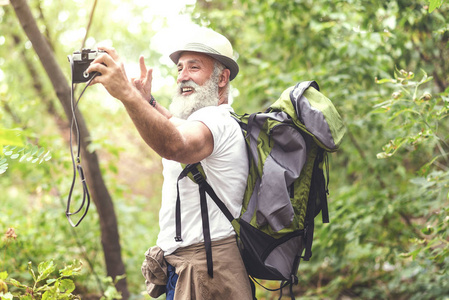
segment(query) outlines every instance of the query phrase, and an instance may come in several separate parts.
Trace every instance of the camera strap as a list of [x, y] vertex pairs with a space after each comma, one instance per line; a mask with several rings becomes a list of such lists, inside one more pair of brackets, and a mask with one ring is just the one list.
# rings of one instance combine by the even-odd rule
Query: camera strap
[[[90, 196], [84, 172], [81, 163], [81, 140], [80, 133], [76, 116], [76, 110], [80, 99], [91, 82], [98, 74], [96, 72], [93, 76], [86, 84], [77, 100], [75, 102], [74, 89], [75, 85], [73, 82], [73, 59], [70, 59], [72, 73], [71, 94], [71, 105], [72, 117], [70, 131], [70, 148], [73, 170], [73, 177], [67, 201], [66, 216], [69, 222], [72, 227], [77, 227], [87, 214], [90, 204]], [[73, 192], [75, 187], [77, 176], [78, 173], [83, 192], [82, 201], [78, 209], [74, 212], [70, 212], [72, 201]], [[72, 221], [71, 217], [82, 212], [84, 210], [79, 220], [75, 223]], [[73, 137], [74, 133], [76, 136], [77, 151], [74, 155], [73, 142]]]

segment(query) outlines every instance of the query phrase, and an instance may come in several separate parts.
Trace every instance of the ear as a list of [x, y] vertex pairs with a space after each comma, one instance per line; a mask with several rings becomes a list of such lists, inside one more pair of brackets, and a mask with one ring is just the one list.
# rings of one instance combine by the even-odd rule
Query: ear
[[230, 70], [228, 69], [224, 69], [221, 74], [220, 77], [218, 85], [220, 88], [224, 87], [228, 84], [230, 75]]

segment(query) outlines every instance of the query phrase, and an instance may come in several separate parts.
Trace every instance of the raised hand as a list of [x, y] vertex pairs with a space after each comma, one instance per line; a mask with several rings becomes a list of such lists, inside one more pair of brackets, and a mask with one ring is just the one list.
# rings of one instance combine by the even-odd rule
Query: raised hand
[[144, 61], [144, 57], [142, 55], [139, 57], [140, 71], [141, 71], [140, 78], [132, 78], [131, 81], [132, 85], [136, 88], [147, 101], [150, 101], [151, 97], [152, 78], [152, 74], [153, 70], [152, 68], [147, 69]]

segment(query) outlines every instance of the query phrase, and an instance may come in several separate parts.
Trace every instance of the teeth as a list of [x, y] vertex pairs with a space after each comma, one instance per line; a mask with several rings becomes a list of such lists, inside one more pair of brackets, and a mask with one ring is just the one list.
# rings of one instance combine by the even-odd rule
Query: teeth
[[193, 88], [189, 87], [184, 87], [186, 88], [182, 88], [182, 92], [184, 93], [193, 91]]

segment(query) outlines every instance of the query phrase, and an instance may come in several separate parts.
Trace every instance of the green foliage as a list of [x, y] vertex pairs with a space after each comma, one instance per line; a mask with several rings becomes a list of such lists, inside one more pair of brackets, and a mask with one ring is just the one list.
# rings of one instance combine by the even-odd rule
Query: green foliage
[[43, 148], [39, 148], [38, 146], [34, 146], [29, 144], [24, 147], [10, 146], [3, 146], [3, 154], [0, 158], [0, 174], [6, 172], [8, 165], [8, 158], [11, 160], [16, 160], [16, 159], [20, 162], [28, 162], [34, 164], [41, 164], [42, 162], [50, 160], [51, 156], [50, 151], [47, 151]]
[[15, 129], [17, 130], [6, 129], [0, 128], [0, 147], [2, 147], [5, 145], [13, 145], [18, 146], [23, 145], [23, 141], [20, 137], [20, 130]]
[[426, 166], [427, 170], [430, 164], [434, 164], [439, 159], [447, 159], [447, 154], [444, 149], [448, 146], [445, 141], [446, 137], [444, 136], [446, 127], [444, 122], [448, 115], [449, 109], [447, 96], [434, 97], [429, 92], [425, 91], [419, 95], [421, 86], [433, 79], [424, 72], [421, 81], [411, 81], [415, 78], [413, 73], [402, 70], [395, 73], [395, 79], [385, 79], [376, 82], [380, 84], [391, 83], [399, 90], [392, 94], [392, 98], [374, 106], [377, 113], [387, 113], [392, 116], [387, 120], [391, 124], [395, 124], [394, 129], [403, 133], [383, 147], [384, 151], [377, 155], [378, 158], [386, 158], [391, 156], [401, 149], [408, 146], [416, 149], [421, 146], [431, 149], [435, 147], [440, 151], [440, 154], [432, 159]]
[[[238, 0], [212, 1], [198, 0], [191, 15], [194, 22], [214, 28], [229, 37], [239, 57], [240, 73], [232, 83], [235, 109], [238, 113], [261, 111], [276, 99], [284, 89], [302, 80], [317, 80], [323, 93], [332, 100], [344, 118], [348, 131], [340, 151], [330, 156], [330, 225], [317, 224], [312, 259], [300, 265], [300, 284], [294, 292], [306, 299], [444, 299], [449, 294], [447, 270], [449, 266], [448, 233], [448, 111], [449, 63], [447, 1], [359, 0], [337, 1]], [[94, 206], [79, 228], [71, 229], [63, 213], [72, 173], [68, 142], [68, 124], [51, 85], [30, 43], [21, 29], [10, 5], [0, 6], [0, 139], [1, 156], [0, 231], [16, 227], [17, 239], [1, 242], [1, 269], [21, 283], [35, 281], [27, 266], [28, 261], [82, 261], [87, 270], [67, 279], [72, 280], [81, 295], [94, 294], [107, 296], [111, 280], [103, 281], [105, 274], [98, 217]], [[79, 105], [91, 132], [91, 150], [98, 153], [103, 174], [114, 200], [128, 282], [133, 299], [143, 299], [144, 284], [139, 270], [145, 250], [155, 242], [159, 228], [157, 222], [161, 188], [160, 161], [141, 140], [120, 104], [106, 96], [102, 88], [88, 88]], [[149, 65], [153, 66], [165, 82], [173, 83], [173, 73], [165, 66], [151, 39], [167, 22], [147, 1], [104, 3], [99, 0], [85, 46], [92, 48], [101, 43], [114, 46], [128, 66], [136, 62], [140, 54], [144, 54]], [[65, 1], [63, 7], [52, 0], [31, 0], [30, 5], [41, 29], [46, 35], [65, 74], [69, 78], [68, 54], [81, 47], [92, 7], [92, 1]], [[156, 94], [158, 101], [167, 105], [172, 86], [160, 87]], [[259, 298], [274, 299], [278, 294], [258, 289]], [[61, 275], [55, 273], [38, 283], [56, 288], [48, 279], [57, 280]], [[37, 280], [40, 268], [34, 271]], [[268, 283], [275, 289], [278, 283]]]
[[20, 299], [81, 299], [71, 293], [75, 290], [75, 286], [70, 277], [78, 275], [81, 269], [81, 264], [78, 262], [74, 262], [60, 270], [59, 271], [59, 275], [55, 278], [49, 278], [52, 273], [57, 269], [53, 261], [47, 261], [39, 264], [36, 273], [30, 261], [28, 264], [28, 270], [32, 277], [33, 282], [29, 285], [21, 283], [13, 278], [7, 278], [7, 272], [2, 272], [1, 275], [3, 281], [17, 288], [17, 291], [6, 293], [0, 296], [4, 299], [12, 299], [16, 297]]
[[[41, 262], [38, 266], [36, 271], [33, 267], [32, 262], [28, 262], [28, 271], [32, 278], [32, 283], [28, 285], [20, 282], [12, 278], [8, 278], [8, 273], [4, 271], [0, 273], [0, 284], [2, 288], [0, 291], [0, 297], [3, 299], [13, 299], [15, 298], [27, 300], [36, 299], [40, 300], [51, 299], [58, 299], [62, 300], [75, 299], [81, 299], [80, 296], [73, 294], [76, 288], [72, 277], [81, 275], [82, 263], [79, 261], [74, 261], [70, 264], [59, 270], [57, 276], [52, 276], [56, 270], [56, 266], [53, 260]], [[117, 291], [114, 284], [123, 277], [117, 277], [115, 281], [108, 277], [104, 281], [108, 286], [100, 300], [105, 300], [122, 299], [121, 295]], [[8, 293], [8, 288], [4, 284], [14, 287]]]
[[405, 268], [410, 270], [407, 280], [423, 283], [413, 287], [414, 294], [413, 299], [433, 299], [441, 297], [449, 292], [449, 287], [445, 283], [449, 278], [445, 270], [449, 269], [449, 244], [447, 240], [449, 236], [449, 217], [447, 207], [449, 194], [449, 172], [447, 165], [449, 152], [447, 118], [449, 114], [449, 100], [447, 92], [440, 95], [433, 96], [423, 88], [432, 78], [423, 73], [421, 79], [413, 81], [415, 74], [401, 70], [395, 73], [395, 78], [379, 81], [383, 84], [389, 84], [399, 90], [392, 95], [392, 99], [379, 104], [380, 112], [390, 116], [388, 123], [398, 136], [384, 147], [384, 152], [378, 154], [378, 158], [385, 158], [402, 153], [403, 157], [413, 156], [414, 160], [421, 166], [410, 180], [412, 190], [424, 203], [417, 205], [417, 209], [412, 216], [421, 219], [416, 228], [416, 237], [410, 239], [408, 251], [400, 254], [403, 259], [411, 258], [412, 262]]
[[[240, 73], [233, 84], [239, 95], [234, 104], [238, 112], [250, 112], [262, 110], [275, 100], [282, 90], [302, 80], [317, 79], [323, 93], [329, 97], [340, 111], [347, 125], [348, 133], [340, 151], [330, 157], [331, 164], [330, 185], [330, 225], [317, 225], [311, 261], [302, 263], [299, 275], [301, 288], [297, 291], [302, 297], [317, 299], [336, 299], [345, 297], [367, 299], [443, 299], [448, 292], [445, 272], [449, 258], [446, 249], [447, 233], [448, 175], [447, 92], [449, 67], [441, 62], [449, 59], [447, 21], [447, 8], [443, 5], [429, 15], [429, 7], [418, 1], [275, 1], [241, 0], [216, 3], [198, 1], [196, 22], [209, 26], [230, 37], [239, 56]], [[399, 69], [418, 70], [418, 81], [414, 74]]]
[[429, 14], [430, 13], [441, 6], [443, 4], [443, 0], [430, 0], [429, 10]]

